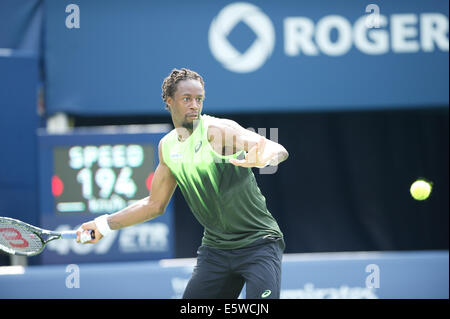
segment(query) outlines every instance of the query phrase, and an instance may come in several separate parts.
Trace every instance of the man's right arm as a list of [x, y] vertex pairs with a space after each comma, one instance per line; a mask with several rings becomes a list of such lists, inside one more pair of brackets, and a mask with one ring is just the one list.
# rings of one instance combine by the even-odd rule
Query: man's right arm
[[[159, 216], [163, 214], [175, 190], [177, 183], [175, 178], [169, 168], [164, 162], [162, 154], [162, 141], [158, 145], [159, 160], [159, 164], [156, 169], [153, 178], [151, 186], [150, 195], [115, 213], [107, 216], [107, 224], [111, 230], [115, 230], [141, 223]], [[85, 230], [95, 230], [96, 238], [87, 243], [95, 243], [103, 237], [97, 227], [95, 220], [82, 224], [81, 228]], [[77, 241], [79, 242], [80, 235], [78, 231]]]

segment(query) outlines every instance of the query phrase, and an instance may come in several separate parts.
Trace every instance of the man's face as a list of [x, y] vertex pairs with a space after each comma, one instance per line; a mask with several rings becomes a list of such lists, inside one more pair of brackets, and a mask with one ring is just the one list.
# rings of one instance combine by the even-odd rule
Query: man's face
[[173, 97], [168, 97], [167, 99], [173, 122], [175, 127], [183, 127], [189, 130], [192, 130], [194, 121], [199, 119], [202, 109], [205, 92], [199, 80], [187, 79], [187, 80], [183, 80], [177, 83], [177, 87]]

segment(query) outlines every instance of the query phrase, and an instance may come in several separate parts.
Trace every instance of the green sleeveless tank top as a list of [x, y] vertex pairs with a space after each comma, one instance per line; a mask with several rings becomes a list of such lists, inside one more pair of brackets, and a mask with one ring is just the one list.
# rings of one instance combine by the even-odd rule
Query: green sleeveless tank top
[[199, 123], [189, 137], [185, 141], [180, 142], [175, 128], [162, 139], [162, 153], [164, 161], [175, 177], [182, 193], [193, 214], [204, 228], [202, 244], [211, 247], [222, 249], [235, 249], [248, 246], [258, 239], [266, 237], [284, 237], [277, 223], [266, 207], [266, 202], [256, 182], [252, 169], [235, 166], [227, 161], [231, 158], [244, 158], [245, 150], [232, 155], [224, 156], [215, 152], [208, 141], [208, 127], [213, 117], [206, 115], [201, 115]]

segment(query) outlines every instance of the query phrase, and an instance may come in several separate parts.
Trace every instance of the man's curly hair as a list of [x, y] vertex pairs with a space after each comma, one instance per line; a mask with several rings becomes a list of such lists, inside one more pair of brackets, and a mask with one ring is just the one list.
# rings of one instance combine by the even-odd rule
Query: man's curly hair
[[203, 79], [199, 74], [194, 71], [184, 68], [180, 69], [182, 70], [174, 69], [172, 70], [169, 76], [164, 79], [162, 86], [162, 98], [165, 103], [165, 108], [168, 109], [167, 100], [168, 96], [173, 98], [175, 92], [177, 88], [177, 82], [188, 79], [193, 79], [199, 81], [204, 89], [204, 83]]

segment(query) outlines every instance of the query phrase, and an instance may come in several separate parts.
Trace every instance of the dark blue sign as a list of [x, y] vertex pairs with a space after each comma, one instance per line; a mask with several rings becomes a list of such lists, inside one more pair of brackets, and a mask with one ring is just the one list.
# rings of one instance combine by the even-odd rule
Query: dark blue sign
[[[101, 215], [114, 213], [148, 196], [154, 172], [158, 162], [158, 143], [164, 134], [143, 132], [137, 133], [126, 132], [119, 128], [114, 128], [115, 132], [110, 132], [106, 129], [58, 135], [41, 134], [39, 138], [40, 160], [40, 195], [41, 227], [52, 230], [62, 231], [76, 229], [83, 223]], [[58, 240], [50, 243], [42, 255], [42, 263], [71, 263], [75, 262], [149, 260], [174, 257], [174, 241], [173, 206], [172, 201], [162, 216], [147, 222], [115, 231], [95, 245], [81, 245], [72, 240]]]
[[137, 0], [132, 3], [122, 0], [77, 1], [76, 5], [56, 0], [47, 0], [46, 5], [46, 44], [45, 51], [47, 82], [47, 107], [50, 114], [60, 111], [81, 114], [153, 114], [166, 112], [161, 97], [161, 83], [173, 68], [188, 67], [203, 75], [206, 85], [205, 108], [209, 113], [371, 109], [415, 107], [448, 105], [448, 17], [449, 7], [447, 1], [378, 1], [376, 5], [352, 1], [285, 1], [281, 2], [265, 1], [234, 2], [230, 1], [182, 1], [170, 2]]

